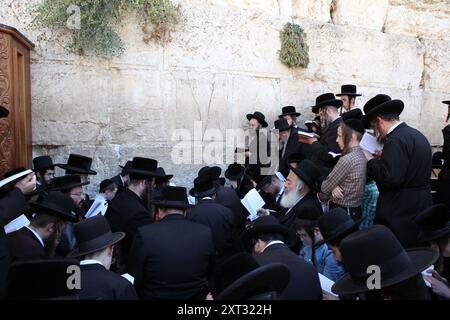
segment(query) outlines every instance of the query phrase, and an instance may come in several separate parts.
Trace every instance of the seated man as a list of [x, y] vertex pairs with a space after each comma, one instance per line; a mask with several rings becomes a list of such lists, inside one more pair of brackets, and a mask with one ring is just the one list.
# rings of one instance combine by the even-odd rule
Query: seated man
[[100, 215], [96, 215], [75, 225], [74, 231], [78, 246], [79, 247], [69, 254], [70, 257], [83, 257], [80, 263], [81, 273], [81, 290], [79, 294], [80, 299], [129, 300], [137, 299], [137, 295], [133, 286], [129, 281], [113, 272], [109, 271], [112, 261], [114, 245], [124, 238], [125, 234], [121, 232], [112, 233], [108, 222], [104, 216]]

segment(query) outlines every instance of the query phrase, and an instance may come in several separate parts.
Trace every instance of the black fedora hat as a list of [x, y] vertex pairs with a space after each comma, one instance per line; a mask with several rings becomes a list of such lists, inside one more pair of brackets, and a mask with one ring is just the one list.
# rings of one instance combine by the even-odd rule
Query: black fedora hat
[[0, 180], [0, 188], [2, 188], [7, 185], [14, 183], [23, 179], [28, 175], [33, 172], [32, 170], [24, 168], [25, 167], [20, 167], [11, 170], [5, 173], [2, 180]]
[[285, 290], [290, 278], [290, 273], [288, 268], [284, 265], [280, 263], [274, 263], [260, 266], [255, 259], [248, 253], [242, 252], [228, 258], [219, 265], [214, 273], [212, 290], [215, 300], [235, 300], [258, 299], [258, 297], [266, 293], [273, 292], [280, 294]]
[[119, 167], [123, 169], [125, 171], [131, 168], [132, 162], [131, 160], [128, 160], [125, 165], [126, 166], [119, 165]]
[[277, 117], [282, 118], [287, 115], [296, 116], [298, 116], [297, 117], [301, 115], [301, 113], [297, 112], [295, 106], [284, 106], [282, 109], [282, 114]]
[[152, 201], [153, 204], [159, 207], [174, 208], [178, 208], [183, 209], [193, 207], [189, 204], [187, 199], [186, 188], [181, 187], [166, 186], [161, 189], [161, 194], [157, 200], [156, 199]]
[[54, 164], [50, 156], [46, 155], [42, 156], [40, 156], [33, 158], [33, 169], [36, 173], [37, 172], [48, 169], [54, 168], [55, 166], [59, 166], [59, 164]]
[[336, 99], [334, 94], [332, 93], [326, 93], [321, 95], [320, 95], [316, 98], [316, 102], [314, 106], [312, 108], [312, 112], [316, 114], [319, 113], [320, 109], [327, 106], [332, 106], [337, 108], [341, 107], [343, 103], [342, 100]]
[[289, 125], [286, 119], [282, 118], [277, 120], [274, 123], [274, 129], [279, 131], [280, 132], [289, 130], [294, 127], [292, 126], [294, 125]]
[[320, 171], [312, 161], [307, 159], [300, 162], [298, 164], [296, 168], [289, 166], [290, 170], [291, 170], [307, 185], [313, 190], [318, 190], [318, 185], [317, 185], [319, 177], [320, 177]]
[[157, 174], [156, 183], [161, 183], [169, 180], [173, 178], [174, 175], [170, 174], [166, 174], [166, 173], [164, 169], [165, 168], [159, 167], [156, 170], [156, 176]]
[[256, 119], [262, 126], [264, 128], [268, 126], [268, 123], [266, 122], [264, 114], [258, 111], [257, 111], [252, 114], [247, 114], [246, 116], [249, 122], [252, 119]]
[[225, 172], [225, 177], [228, 179], [233, 180], [237, 180], [243, 176], [244, 174], [245, 169], [242, 165], [237, 163], [232, 163], [234, 164], [230, 164]]
[[343, 121], [350, 120], [348, 119], [353, 119], [362, 120], [363, 118], [363, 112], [358, 108], [354, 108], [356, 109], [349, 110], [349, 111], [342, 114], [341, 117]]
[[361, 96], [361, 94], [357, 93], [357, 89], [356, 85], [348, 84], [346, 85], [342, 85], [341, 88], [341, 93], [336, 94], [336, 96], [340, 97], [341, 96], [347, 96], [354, 97]]
[[73, 272], [70, 271], [73, 266], [79, 266], [79, 261], [75, 259], [58, 258], [50, 259], [24, 261], [16, 262], [11, 265], [8, 273], [7, 280], [6, 299], [11, 300], [75, 300], [79, 298], [80, 289], [75, 288], [71, 288], [67, 285], [69, 278], [73, 276]]
[[214, 179], [210, 176], [205, 174], [198, 176], [194, 181], [194, 188], [192, 188], [189, 192], [190, 195], [196, 198], [201, 198], [211, 196], [217, 192], [219, 188], [219, 184], [215, 183]]
[[211, 167], [207, 166], [203, 167], [198, 171], [198, 176], [207, 175], [211, 177], [212, 179], [216, 180], [220, 177], [222, 170], [220, 167], [216, 166]]
[[365, 133], [365, 127], [362, 121], [363, 117], [363, 115], [362, 111], [358, 108], [346, 112], [341, 116], [344, 121], [345, 124], [355, 131], [360, 133], [363, 134]]
[[419, 215], [417, 215], [414, 221], [418, 224], [421, 229], [418, 238], [419, 242], [424, 243], [444, 238], [450, 236], [450, 213], [445, 204], [437, 204], [423, 210]]
[[296, 240], [296, 236], [294, 231], [290, 229], [279, 223], [278, 219], [273, 216], [262, 216], [258, 218], [248, 225], [248, 227], [244, 231], [241, 236], [243, 243], [248, 246], [248, 245], [252, 239], [261, 234], [270, 233], [275, 233], [283, 235], [285, 244], [289, 247], [295, 244]]
[[370, 127], [370, 121], [375, 117], [379, 115], [383, 115], [390, 114], [400, 115], [404, 108], [404, 103], [400, 100], [392, 100], [390, 96], [383, 94], [378, 94], [367, 102], [364, 106], [364, 111], [365, 115], [363, 118], [363, 122], [366, 128]]
[[0, 106], [0, 118], [6, 118], [9, 114], [9, 110], [6, 108], [2, 106]]
[[78, 221], [76, 213], [74, 212], [75, 208], [75, 205], [72, 199], [67, 195], [57, 191], [53, 191], [48, 193], [41, 202], [30, 202], [29, 205], [33, 213], [42, 213], [54, 215], [64, 220], [74, 222]]
[[442, 101], [443, 104], [448, 104], [446, 105], [450, 106], [450, 100], [445, 100], [447, 101]]
[[357, 119], [349, 119], [344, 121], [344, 124], [351, 128], [353, 130], [363, 135], [365, 132], [365, 127], [362, 121]]
[[78, 245], [76, 249], [69, 253], [68, 257], [78, 257], [99, 251], [107, 247], [115, 244], [125, 237], [125, 233], [119, 232], [112, 233], [107, 219], [102, 215], [97, 215], [93, 217], [86, 219], [74, 225], [74, 234]]
[[334, 241], [340, 238], [343, 238], [354, 231], [356, 231], [364, 218], [362, 218], [355, 222], [343, 208], [336, 208], [331, 210], [326, 214], [319, 217], [318, 222], [318, 226], [324, 240], [318, 242], [315, 246], [320, 246], [325, 243]]
[[300, 163], [301, 161], [305, 160], [305, 156], [301, 153], [295, 152], [297, 153], [293, 153], [288, 156], [288, 163]]
[[66, 164], [61, 164], [58, 166], [64, 169], [65, 169], [67, 173], [72, 174], [72, 173], [81, 174], [96, 175], [97, 173], [96, 171], [92, 170], [91, 169], [92, 162], [92, 158], [85, 156], [77, 154], [70, 154]]
[[68, 175], [57, 177], [53, 179], [49, 188], [50, 191], [55, 191], [68, 190], [86, 185], [87, 185], [91, 182], [87, 181], [83, 182], [82, 183], [80, 175], [76, 174], [71, 174], [73, 175]]
[[141, 157], [134, 157], [132, 161], [131, 166], [127, 171], [130, 175], [132, 179], [145, 179], [155, 177], [159, 177], [157, 178], [164, 176], [157, 172], [158, 162], [153, 159]]
[[433, 264], [438, 259], [438, 254], [430, 248], [404, 249], [391, 230], [382, 225], [373, 225], [366, 229], [358, 231], [350, 235], [343, 239], [340, 245], [340, 250], [344, 268], [348, 273], [335, 282], [332, 287], [332, 291], [337, 294], [354, 294], [366, 292], [370, 290], [367, 285], [367, 280], [371, 274], [367, 272], [368, 267], [374, 265], [379, 267], [381, 272], [380, 283], [380, 289], [388, 287], [399, 283], [419, 274]]

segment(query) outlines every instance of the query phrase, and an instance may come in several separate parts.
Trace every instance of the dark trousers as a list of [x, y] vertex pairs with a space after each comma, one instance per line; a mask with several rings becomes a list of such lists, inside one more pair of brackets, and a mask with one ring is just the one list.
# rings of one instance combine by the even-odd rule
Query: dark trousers
[[355, 207], [344, 207], [336, 204], [332, 202], [330, 202], [329, 208], [331, 209], [329, 210], [336, 208], [340, 208], [344, 209], [355, 222], [360, 219], [362, 218], [362, 208], [361, 206]]

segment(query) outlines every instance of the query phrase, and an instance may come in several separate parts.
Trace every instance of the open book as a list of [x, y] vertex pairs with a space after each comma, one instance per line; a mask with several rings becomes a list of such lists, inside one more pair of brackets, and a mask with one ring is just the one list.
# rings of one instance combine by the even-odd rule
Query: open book
[[248, 217], [250, 221], [254, 221], [258, 218], [257, 211], [265, 205], [265, 202], [257, 191], [256, 189], [251, 189], [245, 196], [241, 201], [241, 202], [250, 214]]
[[382, 150], [383, 148], [383, 146], [382, 145], [378, 143], [377, 138], [367, 133], [365, 133], [362, 138], [360, 145], [361, 148], [366, 150], [373, 154], [378, 151]]
[[319, 279], [322, 290], [323, 291], [327, 293], [336, 297], [339, 296], [334, 293], [333, 293], [331, 289], [334, 283], [333, 281], [323, 275], [319, 273], [318, 272], [319, 278]]
[[8, 234], [21, 229], [22, 228], [30, 224], [30, 222], [24, 214], [23, 214], [11, 221], [7, 224], [4, 227], [5, 234]]

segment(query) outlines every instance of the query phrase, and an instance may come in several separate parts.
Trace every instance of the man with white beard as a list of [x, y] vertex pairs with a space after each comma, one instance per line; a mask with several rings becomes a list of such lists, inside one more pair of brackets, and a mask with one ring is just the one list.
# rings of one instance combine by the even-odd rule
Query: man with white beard
[[[320, 173], [317, 167], [309, 160], [303, 160], [296, 168], [290, 167], [290, 172], [285, 183], [285, 189], [282, 197], [280, 203], [281, 206], [287, 209], [278, 212], [272, 215], [277, 217], [280, 223], [286, 227], [293, 228], [293, 225], [296, 218], [307, 220], [316, 220], [323, 212], [315, 193], [318, 189], [317, 184]], [[259, 214], [263, 213], [262, 209]]]

